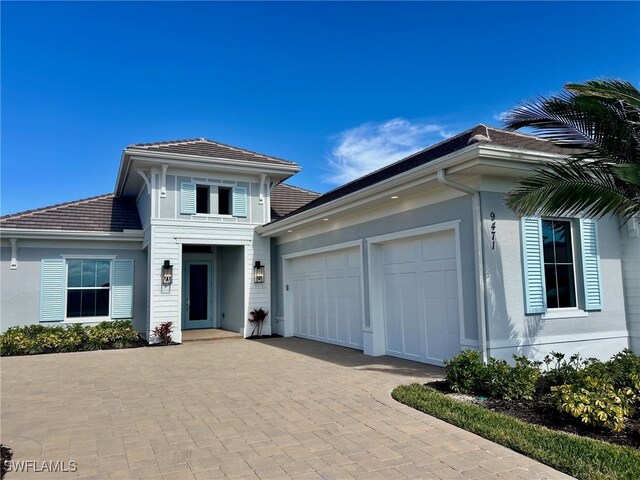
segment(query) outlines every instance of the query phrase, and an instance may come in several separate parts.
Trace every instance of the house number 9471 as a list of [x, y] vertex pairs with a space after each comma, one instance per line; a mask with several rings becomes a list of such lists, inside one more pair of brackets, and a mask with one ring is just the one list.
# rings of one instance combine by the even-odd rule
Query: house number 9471
[[496, 239], [496, 216], [494, 212], [491, 212], [490, 215], [491, 224], [490, 228], [491, 236], [491, 247], [493, 251], [495, 249]]

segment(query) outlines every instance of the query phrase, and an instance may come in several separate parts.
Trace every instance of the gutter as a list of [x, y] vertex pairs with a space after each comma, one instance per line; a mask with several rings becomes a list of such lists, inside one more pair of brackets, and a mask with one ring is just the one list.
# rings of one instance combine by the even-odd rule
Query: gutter
[[439, 169], [436, 176], [438, 183], [443, 185], [470, 195], [472, 199], [472, 214], [474, 234], [474, 245], [476, 253], [476, 288], [478, 319], [479, 337], [479, 341], [482, 353], [482, 361], [486, 364], [488, 360], [487, 331], [486, 318], [485, 295], [486, 288], [485, 267], [484, 252], [482, 238], [482, 224], [479, 192], [472, 188], [447, 178], [444, 169]]

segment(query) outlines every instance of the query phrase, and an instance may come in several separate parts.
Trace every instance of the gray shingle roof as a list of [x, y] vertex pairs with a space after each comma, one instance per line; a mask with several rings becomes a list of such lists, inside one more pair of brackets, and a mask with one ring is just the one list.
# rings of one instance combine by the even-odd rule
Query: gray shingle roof
[[202, 138], [195, 139], [179, 140], [129, 145], [126, 150], [143, 150], [153, 152], [169, 153], [181, 155], [189, 155], [213, 158], [221, 158], [235, 160], [248, 161], [275, 165], [298, 166], [295, 162], [273, 157], [247, 150]]
[[320, 196], [319, 193], [314, 192], [287, 184], [281, 183], [272, 189], [270, 198], [271, 202], [271, 208], [272, 218], [279, 218], [301, 207]]
[[125, 230], [141, 230], [142, 228], [136, 204], [133, 200], [117, 199], [113, 193], [98, 196], [8, 215], [0, 217], [0, 228], [11, 228], [41, 230], [84, 231], [91, 232], [121, 232]]
[[[560, 147], [544, 139], [531, 135], [494, 128], [480, 124], [441, 142], [352, 181], [326, 193], [314, 199], [297, 209], [289, 212], [288, 216], [306, 211], [366, 188], [444, 156], [476, 143], [557, 154], [569, 154], [569, 149]], [[280, 217], [270, 223], [275, 223], [286, 217]]]

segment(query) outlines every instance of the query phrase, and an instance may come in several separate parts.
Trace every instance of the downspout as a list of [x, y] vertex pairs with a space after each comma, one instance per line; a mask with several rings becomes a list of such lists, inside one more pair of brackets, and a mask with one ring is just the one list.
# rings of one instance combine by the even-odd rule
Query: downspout
[[477, 253], [476, 258], [476, 288], [478, 319], [479, 337], [479, 341], [482, 353], [483, 362], [486, 364], [488, 360], [487, 333], [486, 322], [485, 295], [485, 268], [484, 255], [482, 237], [482, 224], [480, 204], [480, 196], [478, 191], [472, 188], [457, 182], [448, 179], [444, 169], [437, 170], [437, 179], [438, 183], [470, 195], [472, 200], [472, 216], [474, 235], [474, 246]]

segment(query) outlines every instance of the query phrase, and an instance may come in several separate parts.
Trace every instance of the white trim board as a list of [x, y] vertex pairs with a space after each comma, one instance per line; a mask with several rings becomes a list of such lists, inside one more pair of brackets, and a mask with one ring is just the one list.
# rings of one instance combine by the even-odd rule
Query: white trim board
[[356, 241], [351, 241], [318, 248], [303, 251], [284, 255], [282, 255], [282, 260], [287, 260], [295, 258], [302, 257], [330, 252], [335, 250], [339, 250], [357, 247], [361, 247], [363, 240], [354, 240]]
[[424, 235], [448, 230], [457, 230], [459, 223], [460, 225], [461, 219], [445, 222], [426, 226], [377, 236], [371, 237], [367, 237], [366, 241], [371, 244], [379, 243], [416, 236]]

